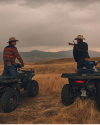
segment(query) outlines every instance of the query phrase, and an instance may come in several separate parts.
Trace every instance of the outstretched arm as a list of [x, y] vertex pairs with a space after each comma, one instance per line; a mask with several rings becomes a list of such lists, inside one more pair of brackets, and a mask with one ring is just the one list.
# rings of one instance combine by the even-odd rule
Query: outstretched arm
[[77, 45], [72, 43], [67, 43], [70, 45], [74, 45], [77, 50], [80, 51], [87, 51], [88, 50], [86, 46], [85, 49], [87, 50], [81, 50]]
[[70, 45], [75, 45], [72, 43], [67, 43]]

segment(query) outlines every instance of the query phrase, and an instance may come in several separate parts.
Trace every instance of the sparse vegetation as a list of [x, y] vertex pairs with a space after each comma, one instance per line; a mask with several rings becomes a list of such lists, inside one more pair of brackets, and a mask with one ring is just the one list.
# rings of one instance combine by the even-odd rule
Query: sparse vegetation
[[[74, 72], [76, 68], [76, 64], [71, 58], [71, 62], [64, 61], [66, 60], [64, 59], [59, 59], [57, 60], [48, 62], [33, 64], [31, 63], [30, 65], [26, 64], [24, 68], [26, 69], [30, 68], [34, 68], [36, 74], [33, 78], [35, 81], [36, 79], [39, 84], [39, 94], [34, 98], [28, 97], [25, 95], [21, 95], [19, 99], [19, 103], [18, 106], [15, 111], [12, 112], [8, 114], [9, 113], [5, 113], [0, 109], [0, 123], [5, 124], [42, 124], [40, 123], [45, 124], [100, 124], [100, 113], [97, 107], [96, 102], [97, 101], [89, 99], [81, 100], [80, 98], [76, 98], [76, 99], [72, 105], [68, 106], [64, 106], [61, 101], [61, 91], [64, 84], [68, 84], [68, 80], [63, 78], [61, 78], [61, 74], [65, 72]], [[0, 65], [0, 73], [2, 73], [3, 69], [3, 65]], [[100, 60], [99, 58], [94, 58], [90, 60], [96, 60], [96, 61]]]

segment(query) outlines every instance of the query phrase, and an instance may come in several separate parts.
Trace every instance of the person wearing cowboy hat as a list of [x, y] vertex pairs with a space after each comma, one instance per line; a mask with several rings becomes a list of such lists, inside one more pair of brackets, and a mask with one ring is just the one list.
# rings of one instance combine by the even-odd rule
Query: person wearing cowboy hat
[[12, 37], [8, 39], [10, 40], [6, 43], [10, 44], [4, 48], [3, 54], [4, 66], [4, 70], [2, 75], [8, 75], [8, 74], [13, 77], [16, 77], [15, 62], [16, 57], [20, 62], [23, 67], [24, 65], [23, 60], [22, 59], [18, 52], [17, 48], [15, 47], [16, 43], [17, 42], [18, 42], [17, 38], [16, 40], [15, 37]]
[[83, 38], [83, 35], [79, 35], [73, 40], [77, 40], [77, 44], [69, 43], [69, 45], [74, 45], [73, 50], [73, 54], [74, 58], [77, 63], [77, 69], [83, 69], [84, 65], [87, 69], [93, 69], [88, 60], [90, 57], [88, 53], [88, 44], [85, 42], [82, 41], [87, 39]]

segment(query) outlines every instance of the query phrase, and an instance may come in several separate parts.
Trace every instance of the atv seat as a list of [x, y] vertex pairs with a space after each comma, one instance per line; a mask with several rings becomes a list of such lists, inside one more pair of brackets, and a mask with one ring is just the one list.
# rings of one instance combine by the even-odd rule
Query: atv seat
[[16, 77], [12, 77], [8, 75], [0, 75], [0, 80], [7, 80], [18, 79]]

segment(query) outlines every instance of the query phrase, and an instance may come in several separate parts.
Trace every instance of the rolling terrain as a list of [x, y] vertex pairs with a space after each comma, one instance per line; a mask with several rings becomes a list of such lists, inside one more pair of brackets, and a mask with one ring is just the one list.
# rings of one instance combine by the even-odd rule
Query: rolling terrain
[[[0, 106], [0, 123], [3, 124], [100, 124], [100, 113], [96, 104], [96, 101], [94, 100], [89, 99], [81, 100], [80, 98], [76, 98], [75, 102], [71, 105], [69, 106], [65, 106], [62, 104], [61, 97], [61, 91], [64, 84], [68, 84], [68, 80], [64, 78], [61, 78], [61, 74], [66, 72], [68, 73], [75, 72], [76, 66], [76, 62], [74, 62], [73, 58], [60, 58], [62, 59], [57, 59], [53, 60], [45, 61], [37, 63], [33, 63], [25, 64], [25, 65], [24, 69], [33, 68], [34, 68], [35, 72], [36, 75], [33, 78], [35, 81], [36, 79], [39, 84], [39, 92], [37, 96], [33, 98], [34, 97], [28, 97], [27, 94], [21, 95], [20, 94], [18, 106], [17, 107], [13, 112], [9, 113], [4, 113]], [[90, 60], [94, 60], [96, 61], [100, 60], [99, 56], [98, 58], [95, 57], [90, 59]], [[0, 74], [2, 74], [3, 69], [3, 65], [0, 65]]]
[[[54, 52], [47, 52], [35, 50], [28, 52], [19, 52], [19, 53], [24, 61], [25, 62], [29, 62], [27, 63], [32, 62], [39, 62], [44, 61], [57, 59], [62, 58], [72, 58], [73, 56], [73, 50], [64, 51]], [[100, 57], [100, 52], [89, 50], [89, 53], [90, 57]], [[3, 63], [3, 52], [0, 52], [0, 63]]]

